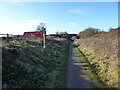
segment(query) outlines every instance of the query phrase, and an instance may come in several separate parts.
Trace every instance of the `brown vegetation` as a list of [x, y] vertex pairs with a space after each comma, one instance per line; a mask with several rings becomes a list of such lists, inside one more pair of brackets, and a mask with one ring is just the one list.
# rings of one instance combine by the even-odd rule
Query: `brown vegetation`
[[[80, 39], [76, 39], [75, 42], [76, 43], [80, 45], [80, 47], [87, 49], [89, 53], [90, 52], [93, 53], [93, 54], [104, 58], [109, 59], [107, 66], [108, 68], [107, 67], [107, 72], [105, 72], [107, 75], [107, 77], [109, 81], [108, 80], [108, 85], [110, 85], [114, 82], [119, 83], [115, 81], [118, 81], [118, 55], [120, 55], [119, 51], [118, 53], [119, 50], [118, 39], [120, 39], [118, 31], [120, 31], [120, 28], [116, 28], [118, 29], [112, 29], [108, 32], [104, 32], [104, 33], [97, 34], [91, 37]], [[103, 66], [104, 68], [104, 65]]]

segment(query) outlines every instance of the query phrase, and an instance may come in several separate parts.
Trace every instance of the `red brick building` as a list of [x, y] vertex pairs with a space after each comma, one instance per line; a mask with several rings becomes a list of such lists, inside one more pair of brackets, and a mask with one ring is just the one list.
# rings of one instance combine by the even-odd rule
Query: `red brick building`
[[42, 34], [42, 32], [24, 32], [24, 35], [22, 36], [31, 36], [40, 37], [44, 36]]

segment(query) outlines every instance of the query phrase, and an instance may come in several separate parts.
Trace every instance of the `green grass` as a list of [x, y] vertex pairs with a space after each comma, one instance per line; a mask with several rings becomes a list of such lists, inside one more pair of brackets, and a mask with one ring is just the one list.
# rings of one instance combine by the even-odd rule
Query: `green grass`
[[55, 88], [65, 88], [66, 87], [67, 77], [67, 69], [68, 65], [69, 51], [69, 46], [67, 45], [66, 44], [65, 49], [66, 49], [63, 55], [64, 55], [63, 59], [62, 57], [63, 63], [59, 69], [59, 71], [60, 75], [58, 75], [56, 81], [57, 79], [56, 83]]
[[[91, 80], [96, 88], [117, 88], [117, 83], [115, 80], [116, 84], [115, 85], [109, 84], [108, 85], [109, 79], [107, 78], [107, 74], [104, 72], [107, 71], [108, 67], [107, 64], [109, 60], [101, 57], [99, 57], [87, 52], [85, 49], [79, 47], [75, 47], [76, 52], [80, 57], [81, 62], [82, 60], [82, 64], [81, 64], [86, 71]], [[100, 65], [103, 64], [102, 66]]]
[[[2, 57], [3, 65], [2, 69], [3, 77], [2, 76], [3, 82], [2, 80], [3, 87], [5, 84], [10, 88], [16, 88], [14, 87], [23, 88], [43, 88], [47, 87], [49, 88], [53, 88], [58, 87], [56, 88], [63, 87], [64, 87], [65, 80], [66, 76], [65, 74], [67, 70], [66, 69], [67, 65], [68, 55], [67, 57], [69, 46], [69, 42], [65, 41], [47, 40], [46, 39], [47, 46], [44, 50], [42, 44], [39, 40], [34, 41], [24, 40], [26, 41], [11, 40], [11, 41], [4, 43], [2, 47]], [[49, 42], [49, 46], [48, 44]]]
[[100, 84], [98, 76], [94, 73], [92, 72], [94, 72], [92, 67], [90, 63], [89, 63], [87, 59], [83, 54], [77, 46], [75, 49], [75, 50], [80, 57], [80, 61], [82, 61], [82, 64], [81, 64], [86, 71], [88, 75], [92, 81], [92, 83], [93, 83], [95, 87], [99, 87], [99, 88], [103, 87], [101, 83]]
[[67, 43], [64, 47], [64, 52], [62, 52], [62, 58], [60, 60], [61, 64], [57, 67], [56, 68], [51, 74], [50, 72], [50, 77], [51, 79], [49, 83], [47, 84], [46, 88], [66, 88], [67, 74], [68, 61], [69, 55], [69, 41], [68, 44]]

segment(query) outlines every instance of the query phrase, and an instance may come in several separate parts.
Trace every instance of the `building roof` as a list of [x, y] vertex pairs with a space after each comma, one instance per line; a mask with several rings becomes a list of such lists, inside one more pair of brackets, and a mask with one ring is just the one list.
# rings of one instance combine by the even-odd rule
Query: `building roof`
[[24, 32], [24, 36], [42, 36], [42, 32]]
[[23, 32], [26, 33], [42, 33], [40, 32]]

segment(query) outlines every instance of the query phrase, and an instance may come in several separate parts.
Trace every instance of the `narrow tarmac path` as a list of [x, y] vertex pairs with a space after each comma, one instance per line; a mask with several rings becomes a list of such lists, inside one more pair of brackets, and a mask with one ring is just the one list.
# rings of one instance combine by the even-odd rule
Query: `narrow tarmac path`
[[91, 84], [89, 77], [86, 75], [85, 71], [80, 64], [81, 63], [79, 57], [75, 52], [73, 44], [71, 43], [70, 45], [69, 56], [68, 71], [67, 86], [67, 88], [93, 88], [92, 82]]

